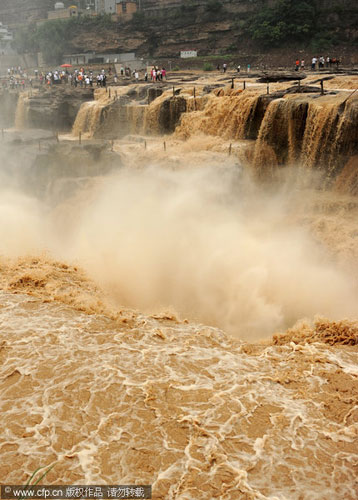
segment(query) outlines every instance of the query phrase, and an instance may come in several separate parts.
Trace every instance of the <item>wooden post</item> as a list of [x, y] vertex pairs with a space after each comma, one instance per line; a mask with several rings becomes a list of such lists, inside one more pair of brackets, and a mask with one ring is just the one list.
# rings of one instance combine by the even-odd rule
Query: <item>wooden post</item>
[[234, 78], [232, 78], [231, 89], [234, 89]]
[[321, 90], [321, 95], [324, 95], [324, 89], [323, 78], [320, 82]]
[[109, 98], [111, 98], [111, 88], [109, 88]]
[[175, 88], [173, 85], [173, 98], [175, 95]]
[[194, 100], [196, 96], [196, 89], [194, 86], [193, 92]]
[[81, 146], [81, 132], [79, 132], [79, 143]]
[[166, 151], [166, 144], [165, 140], [163, 144], [164, 148], [164, 151]]
[[144, 148], [146, 151], [147, 147], [147, 142], [145, 139], [144, 144]]
[[301, 92], [301, 82], [302, 81], [298, 80], [298, 92]]
[[232, 145], [230, 142], [229, 150], [229, 154], [228, 152], [229, 156], [231, 156], [232, 150]]
[[267, 83], [267, 95], [269, 95], [269, 83]]
[[247, 89], [246, 88], [246, 81], [244, 81], [243, 84], [243, 90]]

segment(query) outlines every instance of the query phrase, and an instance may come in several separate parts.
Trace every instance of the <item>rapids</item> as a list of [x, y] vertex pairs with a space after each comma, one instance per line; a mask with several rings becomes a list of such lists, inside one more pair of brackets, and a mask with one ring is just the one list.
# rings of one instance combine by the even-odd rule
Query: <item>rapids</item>
[[156, 319], [138, 314], [132, 321], [115, 322], [106, 316], [85, 314], [56, 302], [49, 303], [24, 295], [1, 292], [1, 360], [2, 428], [7, 430], [2, 439], [0, 474], [3, 482], [15, 484], [29, 476], [40, 465], [56, 465], [46, 478], [46, 484], [133, 484], [153, 484], [154, 499], [249, 499], [356, 498], [357, 410], [350, 402], [355, 397], [358, 353], [317, 344], [303, 345], [266, 346], [241, 344], [216, 329]]

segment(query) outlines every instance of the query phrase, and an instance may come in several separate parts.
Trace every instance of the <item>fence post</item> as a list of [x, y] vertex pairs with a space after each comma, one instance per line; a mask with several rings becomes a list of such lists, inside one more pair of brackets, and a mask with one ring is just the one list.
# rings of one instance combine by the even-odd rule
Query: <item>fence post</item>
[[228, 154], [230, 155], [228, 156], [231, 156], [232, 150], [232, 145], [230, 142], [229, 150]]
[[247, 89], [246, 88], [246, 81], [243, 81], [243, 90]]
[[79, 143], [81, 146], [81, 130], [79, 133]]
[[165, 140], [163, 144], [164, 148], [164, 151], [166, 151], [166, 144]]

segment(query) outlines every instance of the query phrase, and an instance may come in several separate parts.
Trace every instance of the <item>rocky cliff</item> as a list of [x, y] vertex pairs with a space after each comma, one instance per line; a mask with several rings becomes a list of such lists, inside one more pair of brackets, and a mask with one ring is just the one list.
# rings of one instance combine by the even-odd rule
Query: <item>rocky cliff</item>
[[[341, 57], [346, 64], [354, 63], [358, 58], [358, 45], [353, 41], [358, 40], [358, 4], [340, 0], [336, 1], [330, 0], [299, 3], [306, 6], [311, 17], [307, 27], [305, 13], [302, 14], [300, 29], [310, 31], [300, 37], [291, 36], [290, 43], [269, 43], [262, 46], [265, 27], [265, 22], [256, 28], [253, 24], [265, 9], [278, 3], [271, 0], [235, 0], [218, 1], [214, 0], [188, 1], [166, 1], [142, 0], [143, 10], [137, 14], [131, 22], [117, 24], [96, 31], [96, 35], [84, 26], [79, 28], [70, 40], [70, 50], [76, 52], [87, 50], [120, 52], [135, 51], [140, 57], [164, 58], [173, 59], [178, 58], [181, 50], [196, 50], [199, 56], [214, 55], [239, 57], [242, 64], [259, 64], [263, 66], [286, 66], [299, 57], [308, 60], [313, 56], [330, 53], [332, 57]], [[295, 26], [295, 19], [286, 20], [285, 28], [288, 38], [292, 22]], [[275, 30], [271, 27], [267, 34], [268, 40], [275, 35]]]
[[15, 125], [19, 128], [30, 128], [43, 129], [55, 131], [61, 131], [70, 130], [82, 103], [93, 99], [93, 89], [76, 89], [76, 91], [69, 88], [64, 88], [60, 87], [45, 88], [40, 89], [38, 93], [31, 94], [25, 93], [21, 94], [16, 112], [16, 120]]
[[[64, 52], [123, 52], [136, 51], [140, 57], [169, 58], [177, 58], [181, 50], [197, 50], [199, 56], [212, 55], [231, 55], [239, 56], [243, 64], [258, 61], [264, 65], [270, 65], [278, 52], [277, 65], [286, 65], [299, 56], [307, 59], [313, 55], [329, 54], [342, 58], [347, 63], [353, 63], [358, 53], [358, 3], [345, 0], [322, 0], [303, 1], [283, 0], [286, 7], [286, 18], [281, 19], [277, 0], [140, 0], [141, 8], [130, 22], [124, 22], [120, 19], [111, 23], [81, 22], [71, 30], [63, 46]], [[54, 0], [0, 0], [0, 21], [8, 23], [20, 23], [46, 17], [47, 11], [53, 8]], [[290, 39], [290, 43], [275, 43], [276, 36]], [[267, 24], [267, 20], [271, 15], [275, 18]], [[290, 15], [292, 7], [299, 9]], [[272, 55], [271, 60], [263, 53]], [[25, 51], [32, 49], [26, 46]], [[269, 10], [273, 5], [274, 11]]]

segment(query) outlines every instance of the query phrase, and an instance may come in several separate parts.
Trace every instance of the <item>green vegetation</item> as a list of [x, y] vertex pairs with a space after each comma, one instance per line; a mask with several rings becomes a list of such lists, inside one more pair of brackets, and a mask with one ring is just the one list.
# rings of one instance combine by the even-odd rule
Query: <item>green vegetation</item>
[[[50, 471], [56, 464], [51, 465], [53, 466], [48, 467], [45, 471], [35, 482], [31, 483], [31, 482], [35, 477], [37, 473], [41, 470], [45, 469], [45, 467], [40, 467], [35, 470], [26, 483], [24, 488], [26, 491], [29, 487], [30, 486], [34, 486], [38, 484]], [[24, 500], [25, 496], [21, 496], [20, 498], [19, 496], [19, 500]]]
[[131, 22], [134, 28], [139, 29], [139, 30], [145, 28], [146, 24], [147, 26], [146, 18], [143, 11], [136, 11], [133, 15]]
[[180, 7], [180, 10], [182, 14], [191, 14], [196, 11], [198, 6], [196, 4], [193, 0], [184, 0]]
[[207, 62], [205, 62], [203, 66], [203, 70], [206, 71], [212, 71], [214, 68], [212, 64]]
[[[151, 13], [147, 11], [137, 11], [131, 20], [126, 23], [121, 22], [121, 29], [129, 36], [145, 42], [141, 44], [140, 49], [147, 56], [156, 57], [160, 54], [164, 56], [167, 36], [179, 42], [192, 40], [195, 48], [197, 30], [191, 27], [203, 26], [203, 31], [209, 33], [205, 45], [200, 38], [198, 49], [200, 53], [215, 54], [214, 58], [218, 57], [218, 48], [222, 52], [221, 56], [239, 53], [243, 50], [249, 51], [266, 50], [275, 47], [308, 48], [315, 53], [330, 49], [343, 43], [349, 45], [358, 44], [357, 28], [358, 24], [358, 8], [355, 2], [343, 0], [332, 0], [323, 2], [319, 0], [242, 0], [243, 6], [235, 12], [235, 0], [224, 2], [217, 0], [207, 0], [199, 3], [195, 0], [183, 0], [181, 4], [174, 8], [163, 8]], [[110, 34], [118, 33], [119, 25], [113, 21], [110, 15], [92, 16], [85, 15], [64, 20], [50, 20], [39, 25], [32, 24], [17, 30], [13, 46], [21, 53], [31, 53], [42, 52], [46, 63], [53, 64], [60, 63], [64, 54], [73, 52], [81, 43], [81, 35], [85, 33], [90, 34], [94, 40], [102, 38], [105, 44]], [[205, 23], [217, 23], [208, 28]], [[226, 46], [222, 41], [223, 36], [227, 41]], [[168, 57], [172, 57], [172, 47]]]
[[301, 42], [311, 38], [315, 32], [317, 14], [314, 2], [307, 2], [303, 0], [277, 0], [273, 7], [263, 7], [259, 12], [255, 12], [249, 20], [247, 24], [247, 30], [252, 39], [257, 41], [264, 46], [279, 46], [283, 43], [290, 42]]
[[206, 6], [206, 10], [211, 13], [214, 14], [219, 13], [223, 8], [223, 4], [218, 0], [209, 0]]
[[62, 20], [63, 19], [50, 20], [40, 25], [32, 24], [22, 28], [17, 31], [14, 39], [13, 46], [19, 53], [35, 53], [41, 51], [46, 63], [60, 63], [64, 54], [69, 50], [69, 45], [71, 38], [79, 32], [84, 30], [93, 31], [101, 31], [114, 25], [110, 15], [102, 15], [100, 16], [90, 16], [74, 17]]

